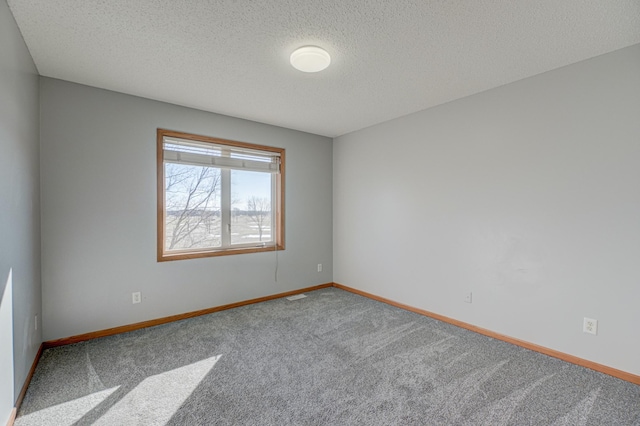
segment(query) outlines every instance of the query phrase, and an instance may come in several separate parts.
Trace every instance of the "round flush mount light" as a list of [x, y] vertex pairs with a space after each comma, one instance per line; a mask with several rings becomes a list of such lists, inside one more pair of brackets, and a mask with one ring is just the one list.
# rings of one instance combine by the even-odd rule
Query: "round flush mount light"
[[305, 46], [299, 48], [292, 53], [290, 57], [290, 62], [293, 67], [303, 72], [312, 73], [321, 71], [325, 69], [330, 65], [331, 61], [329, 53], [320, 47], [314, 46]]

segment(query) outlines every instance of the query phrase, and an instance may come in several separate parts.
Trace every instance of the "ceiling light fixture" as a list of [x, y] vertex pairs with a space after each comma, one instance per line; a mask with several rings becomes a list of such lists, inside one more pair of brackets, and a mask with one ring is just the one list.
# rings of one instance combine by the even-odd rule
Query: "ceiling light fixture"
[[321, 71], [327, 68], [331, 62], [331, 58], [328, 52], [321, 48], [316, 46], [305, 46], [299, 48], [292, 53], [290, 57], [290, 62], [293, 67], [303, 72], [312, 73]]

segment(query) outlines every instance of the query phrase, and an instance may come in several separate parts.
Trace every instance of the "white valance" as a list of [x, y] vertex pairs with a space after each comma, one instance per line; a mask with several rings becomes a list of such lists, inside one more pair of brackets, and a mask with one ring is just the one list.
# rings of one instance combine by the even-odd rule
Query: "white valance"
[[275, 152], [251, 149], [228, 145], [194, 141], [165, 136], [163, 142], [164, 162], [210, 167], [234, 169], [259, 172], [280, 173], [280, 154]]

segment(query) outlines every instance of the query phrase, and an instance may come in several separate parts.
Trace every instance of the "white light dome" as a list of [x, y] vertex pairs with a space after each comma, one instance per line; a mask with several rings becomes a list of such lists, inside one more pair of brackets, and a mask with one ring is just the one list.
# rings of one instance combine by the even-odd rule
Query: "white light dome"
[[321, 71], [325, 69], [330, 65], [331, 61], [330, 54], [318, 46], [305, 46], [296, 50], [291, 54], [290, 59], [291, 65], [295, 68], [303, 72], [312, 73]]

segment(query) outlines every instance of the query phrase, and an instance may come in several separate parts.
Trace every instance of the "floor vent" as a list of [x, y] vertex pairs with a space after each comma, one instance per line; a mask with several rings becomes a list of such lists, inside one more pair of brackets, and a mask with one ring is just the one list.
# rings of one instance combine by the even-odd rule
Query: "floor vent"
[[293, 296], [287, 297], [287, 300], [292, 301], [308, 297], [304, 294], [298, 294]]

